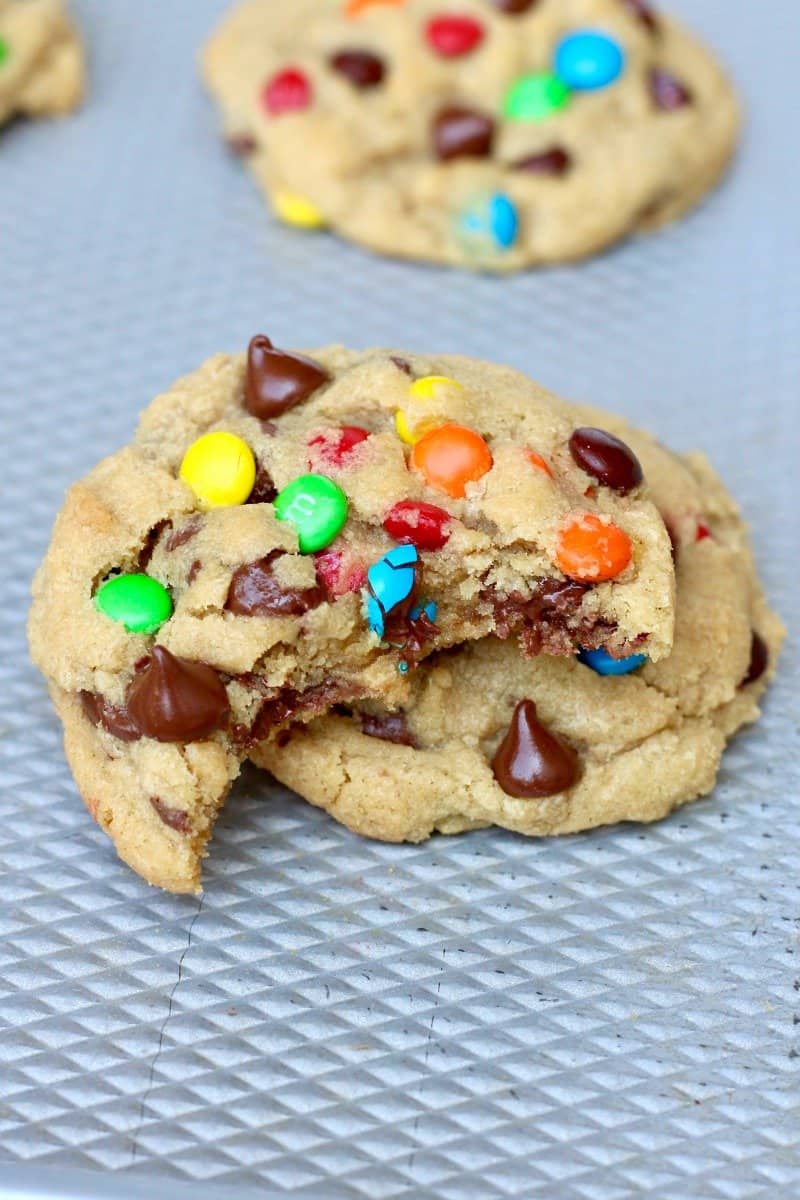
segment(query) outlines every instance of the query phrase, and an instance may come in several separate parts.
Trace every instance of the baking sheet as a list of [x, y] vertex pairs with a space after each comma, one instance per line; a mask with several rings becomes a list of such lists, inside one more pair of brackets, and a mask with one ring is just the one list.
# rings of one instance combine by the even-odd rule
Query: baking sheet
[[257, 330], [288, 346], [344, 341], [468, 352], [511, 362], [568, 396], [620, 409], [681, 449], [702, 444], [744, 504], [770, 594], [790, 627], [797, 615], [797, 376], [800, 363], [800, 168], [795, 129], [800, 7], [789, 0], [759, 6], [726, 0], [672, 0], [730, 63], [746, 95], [750, 121], [741, 161], [725, 188], [684, 224], [580, 267], [498, 281], [373, 259], [326, 236], [303, 235], [274, 226], [244, 171], [217, 143], [213, 110], [196, 83], [194, 52], [225, 7], [223, 0], [80, 0], [74, 5], [92, 50], [92, 92], [82, 114], [61, 124], [19, 124], [0, 136], [0, 399], [4, 445], [0, 542], [0, 1196], [66, 1200], [163, 1195], [211, 1200], [265, 1196], [343, 1200], [549, 1198], [564, 1200], [751, 1198], [800, 1192], [800, 894], [798, 654], [790, 643], [762, 725], [735, 742], [714, 796], [651, 829], [624, 828], [540, 844], [495, 831], [403, 849], [365, 843], [251, 771], [218, 826], [201, 901], [156, 894], [123, 867], [80, 805], [62, 756], [58, 726], [23, 645], [28, 586], [66, 484], [129, 437], [138, 410], [175, 378], [217, 350], [241, 348]]

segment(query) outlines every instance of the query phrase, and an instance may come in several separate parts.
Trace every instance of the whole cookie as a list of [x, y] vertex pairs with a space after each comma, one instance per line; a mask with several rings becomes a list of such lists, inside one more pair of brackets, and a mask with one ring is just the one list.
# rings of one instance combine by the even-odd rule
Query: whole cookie
[[331, 348], [307, 356], [279, 349], [258, 335], [246, 355], [218, 356], [149, 406], [132, 445], [109, 458], [70, 490], [34, 588], [29, 641], [64, 724], [66, 752], [85, 802], [126, 860], [149, 881], [180, 892], [199, 887], [201, 860], [217, 813], [251, 746], [339, 705], [366, 699], [401, 705], [417, 663], [436, 650], [492, 634], [514, 640], [512, 655], [600, 650], [618, 658], [637, 650], [662, 659], [671, 649], [674, 619], [674, 574], [668, 534], [633, 452], [606, 431], [577, 425], [573, 410], [514, 371], [465, 359]]
[[85, 65], [82, 47], [63, 0], [0, 0], [0, 125], [18, 114], [33, 116], [61, 115], [75, 108], [82, 99], [85, 85]]
[[[358, 833], [389, 841], [421, 841], [437, 830], [448, 834], [492, 824], [533, 836], [566, 833], [625, 820], [652, 821], [712, 789], [726, 743], [741, 726], [759, 717], [758, 701], [774, 669], [784, 631], [766, 605], [737, 511], [704, 459], [675, 459], [628, 429], [625, 436], [639, 455], [675, 537], [678, 588], [676, 634], [672, 656], [655, 665], [637, 656], [622, 664], [591, 653], [572, 660], [550, 658], [520, 659], [509, 644], [491, 638], [425, 663], [414, 680], [412, 701], [398, 710], [368, 706], [317, 721], [280, 746], [259, 747], [254, 761]], [[620, 431], [613, 418], [592, 413], [592, 418]]]
[[680, 216], [715, 184], [734, 151], [739, 127], [738, 105], [731, 88], [714, 58], [673, 20], [654, 11], [645, 0], [302, 0], [243, 0], [226, 19], [205, 50], [204, 77], [221, 106], [231, 148], [244, 156], [280, 218], [303, 229], [329, 226], [344, 236], [385, 254], [498, 271], [582, 258], [639, 229], [653, 228]]

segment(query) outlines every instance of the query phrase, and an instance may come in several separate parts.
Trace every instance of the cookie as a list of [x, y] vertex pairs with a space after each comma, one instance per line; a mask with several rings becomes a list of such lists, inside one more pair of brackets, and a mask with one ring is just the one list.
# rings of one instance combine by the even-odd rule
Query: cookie
[[[254, 761], [357, 833], [384, 840], [420, 842], [436, 831], [451, 834], [491, 824], [535, 836], [569, 833], [622, 821], [650, 822], [712, 790], [726, 744], [741, 726], [758, 719], [758, 702], [775, 667], [784, 630], [765, 602], [739, 514], [704, 458], [675, 459], [626, 429], [626, 437], [640, 457], [675, 538], [677, 582], [676, 638], [672, 655], [656, 665], [636, 656], [619, 663], [593, 653], [571, 660], [542, 657], [524, 661], [509, 644], [491, 638], [425, 663], [414, 679], [412, 701], [396, 712], [370, 705], [319, 720], [279, 746], [259, 747]], [[612, 418], [595, 414], [591, 419], [619, 429]]]
[[686, 212], [716, 183], [735, 149], [740, 122], [736, 97], [715, 59], [681, 26], [640, 0], [461, 0], [296, 0], [286, 6], [269, 0], [245, 0], [230, 13], [205, 49], [203, 76], [222, 109], [225, 132], [232, 149], [243, 155], [279, 217], [298, 228], [329, 227], [345, 237], [383, 254], [496, 271], [583, 258], [638, 230], [655, 228]]
[[85, 65], [82, 46], [62, 0], [0, 0], [0, 125], [17, 115], [38, 116], [62, 115], [77, 107], [83, 97], [85, 82]]
[[599, 648], [618, 658], [637, 651], [663, 659], [671, 649], [674, 619], [674, 575], [669, 537], [632, 450], [603, 430], [577, 425], [574, 410], [514, 371], [465, 359], [326, 349], [310, 357], [277, 349], [259, 335], [245, 355], [216, 357], [150, 406], [131, 445], [102, 463], [70, 491], [36, 581], [29, 628], [32, 655], [46, 677], [64, 725], [67, 754], [83, 797], [126, 861], [150, 881], [179, 892], [199, 887], [200, 863], [216, 815], [251, 746], [340, 705], [364, 699], [403, 704], [417, 663], [436, 650], [494, 633], [513, 641], [512, 656]]

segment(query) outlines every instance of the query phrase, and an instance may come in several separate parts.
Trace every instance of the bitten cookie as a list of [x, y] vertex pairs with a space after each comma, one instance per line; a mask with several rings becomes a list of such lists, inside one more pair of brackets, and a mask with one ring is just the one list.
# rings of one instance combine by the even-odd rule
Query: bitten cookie
[[[448, 834], [492, 824], [533, 836], [567, 833], [621, 821], [653, 821], [713, 789], [726, 743], [742, 725], [758, 719], [758, 702], [774, 669], [784, 630], [765, 602], [738, 512], [704, 458], [675, 459], [630, 430], [624, 434], [639, 456], [674, 536], [678, 585], [676, 635], [673, 655], [656, 665], [640, 655], [616, 662], [597, 652], [570, 660], [545, 657], [525, 661], [506, 643], [491, 639], [431, 659], [415, 676], [411, 703], [396, 711], [369, 705], [316, 722], [280, 744], [259, 748], [254, 760], [313, 803], [361, 834], [389, 841], [421, 841], [437, 830]], [[592, 413], [588, 418], [621, 431], [614, 418]]]
[[514, 640], [512, 655], [573, 654], [578, 647], [600, 649], [617, 658], [639, 651], [661, 660], [671, 651], [674, 619], [674, 575], [669, 537], [633, 451], [607, 432], [576, 423], [575, 411], [514, 371], [465, 359], [326, 349], [309, 357], [281, 350], [260, 335], [245, 355], [217, 357], [150, 405], [132, 445], [105, 461], [69, 492], [35, 585], [29, 639], [64, 724], [66, 749], [80, 792], [124, 859], [150, 881], [179, 892], [198, 889], [201, 859], [219, 808], [251, 747], [298, 722], [365, 698], [396, 705], [406, 702], [414, 669], [431, 652], [492, 634]]
[[85, 83], [85, 64], [82, 46], [62, 0], [0, 0], [0, 125], [16, 115], [41, 116], [61, 115], [74, 109], [83, 98]]
[[651, 229], [681, 216], [716, 183], [736, 146], [740, 117], [734, 92], [713, 57], [673, 20], [641, 0], [305, 0], [245, 0], [232, 11], [207, 46], [202, 64], [206, 82], [220, 105], [230, 147], [243, 155], [280, 218], [303, 229], [325, 226], [380, 253], [495, 271], [583, 258], [640, 229]]

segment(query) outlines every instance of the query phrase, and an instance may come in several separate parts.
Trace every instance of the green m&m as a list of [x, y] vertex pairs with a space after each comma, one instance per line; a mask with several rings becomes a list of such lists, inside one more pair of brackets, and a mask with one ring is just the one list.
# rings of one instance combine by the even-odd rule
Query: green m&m
[[504, 104], [504, 114], [509, 120], [534, 122], [543, 120], [566, 107], [570, 98], [570, 90], [557, 76], [549, 73], [534, 73], [523, 76], [515, 82], [507, 94]]
[[10, 48], [7, 42], [0, 36], [0, 67], [4, 64], [10, 56]]
[[168, 591], [156, 580], [144, 574], [131, 574], [113, 577], [101, 586], [95, 596], [95, 604], [98, 610], [111, 619], [124, 625], [129, 633], [152, 635], [172, 616], [173, 604]]
[[329, 546], [341, 531], [347, 519], [348, 511], [347, 497], [338, 485], [326, 477], [316, 474], [306, 474], [296, 479], [280, 492], [273, 504], [277, 518], [294, 526], [298, 532], [299, 549], [302, 554], [312, 554]]

